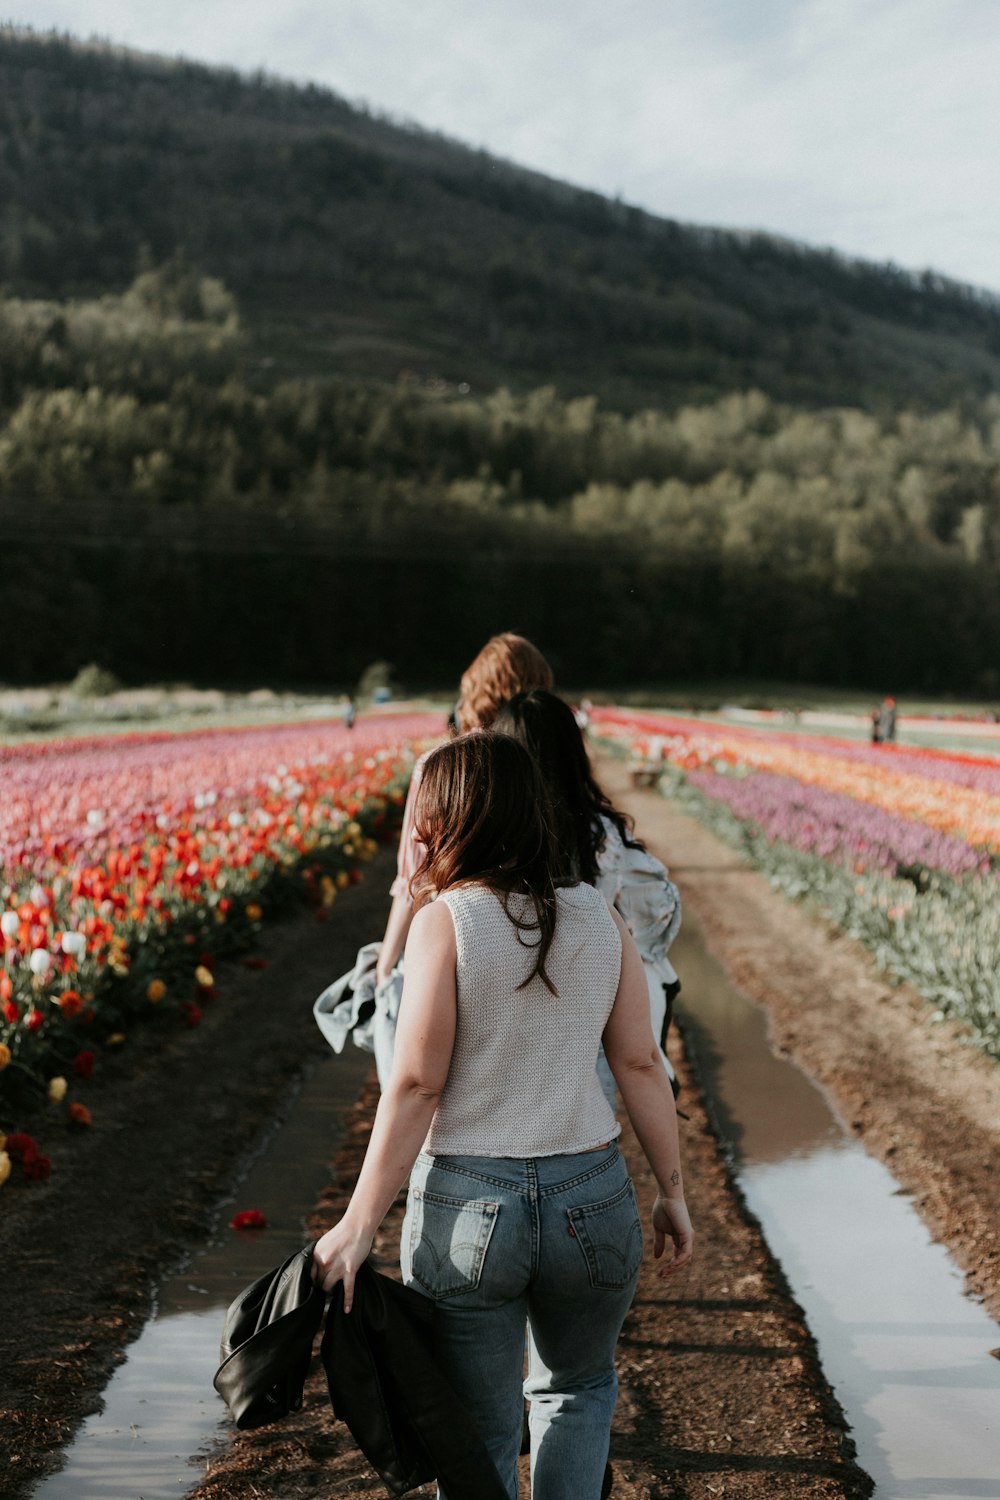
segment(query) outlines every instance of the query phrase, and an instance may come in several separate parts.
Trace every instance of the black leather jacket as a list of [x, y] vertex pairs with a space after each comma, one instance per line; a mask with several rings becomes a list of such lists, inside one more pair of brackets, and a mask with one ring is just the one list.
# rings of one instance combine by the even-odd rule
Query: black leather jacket
[[[358, 1271], [352, 1312], [344, 1314], [342, 1285], [338, 1284], [331, 1299], [320, 1351], [335, 1416], [346, 1423], [356, 1442], [393, 1495], [400, 1496], [436, 1478], [452, 1500], [507, 1500], [507, 1492], [480, 1438], [467, 1419], [461, 1401], [441, 1371], [433, 1350], [434, 1306], [427, 1298], [378, 1273], [367, 1263]], [[262, 1425], [300, 1407], [315, 1336], [322, 1322], [326, 1298], [312, 1279], [312, 1249], [307, 1247], [252, 1284], [229, 1306], [214, 1383], [240, 1429]]]

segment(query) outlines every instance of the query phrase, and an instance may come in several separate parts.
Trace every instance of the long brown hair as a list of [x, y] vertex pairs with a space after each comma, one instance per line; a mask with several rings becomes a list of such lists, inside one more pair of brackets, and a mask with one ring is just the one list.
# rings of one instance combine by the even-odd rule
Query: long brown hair
[[553, 683], [552, 670], [542, 653], [528, 639], [510, 632], [505, 632], [491, 638], [463, 674], [456, 714], [459, 732], [489, 727], [501, 706], [517, 692], [540, 688], [551, 690]]
[[[485, 731], [466, 734], [434, 750], [425, 762], [415, 809], [415, 831], [427, 850], [425, 862], [410, 883], [416, 904], [465, 881], [477, 881], [501, 895], [505, 911], [517, 931], [518, 942], [534, 952], [534, 966], [518, 989], [538, 975], [553, 994], [557, 993], [544, 967], [554, 935], [556, 918], [555, 874], [558, 856], [547, 813], [545, 785], [531, 755], [512, 737]], [[520, 892], [530, 897], [535, 920], [520, 918], [511, 911], [509, 896]], [[538, 935], [533, 942], [524, 937], [530, 932]]]

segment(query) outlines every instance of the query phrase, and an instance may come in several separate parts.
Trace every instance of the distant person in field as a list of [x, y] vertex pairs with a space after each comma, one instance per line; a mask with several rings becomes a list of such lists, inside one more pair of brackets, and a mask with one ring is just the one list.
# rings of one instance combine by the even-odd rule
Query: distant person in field
[[[494, 722], [494, 730], [511, 735], [529, 750], [541, 770], [549, 796], [563, 880], [593, 885], [623, 917], [641, 956], [646, 978], [652, 1028], [662, 1062], [676, 1096], [676, 1077], [666, 1052], [666, 1039], [680, 982], [666, 954], [681, 925], [681, 898], [664, 865], [634, 836], [631, 820], [615, 808], [595, 779], [578, 722], [571, 708], [553, 693], [538, 689], [516, 695], [501, 708]], [[598, 1074], [612, 1109], [617, 1105], [615, 1080], [602, 1052], [598, 1064]]]
[[[313, 1245], [314, 1277], [327, 1293], [342, 1282], [345, 1312], [351, 1315], [356, 1274], [371, 1252], [375, 1234], [403, 1184], [410, 1178], [400, 1257], [403, 1283], [433, 1302], [435, 1351], [481, 1437], [510, 1500], [517, 1500], [524, 1395], [530, 1399], [531, 1492], [535, 1500], [596, 1500], [610, 1491], [609, 1440], [618, 1387], [614, 1354], [643, 1260], [643, 1229], [635, 1194], [617, 1139], [621, 1128], [599, 1085], [595, 1065], [601, 1040], [658, 1191], [651, 1212], [653, 1251], [663, 1278], [681, 1270], [692, 1259], [693, 1233], [684, 1197], [674, 1102], [651, 1029], [643, 965], [625, 924], [592, 885], [565, 882], [565, 858], [550, 829], [545, 789], [532, 755], [512, 737], [487, 730], [444, 743], [424, 761], [414, 819], [425, 852], [409, 943], [395, 1060], [382, 1094], [358, 1183], [342, 1219]], [[528, 1377], [524, 1380], [525, 1332], [529, 1334]]]
[[897, 727], [897, 711], [896, 700], [891, 697], [885, 697], [880, 712], [880, 738], [883, 742], [890, 743], [896, 741]]
[[353, 729], [355, 723], [356, 717], [355, 701], [352, 695], [347, 695], [346, 700], [346, 706], [344, 716], [344, 722], [347, 729]]
[[[489, 727], [503, 704], [516, 693], [535, 688], [552, 689], [553, 671], [542, 653], [525, 637], [506, 631], [491, 638], [462, 675], [458, 702], [454, 711], [455, 728], [459, 734]], [[393, 900], [376, 968], [376, 984], [382, 985], [393, 972], [404, 950], [414, 908], [411, 885], [427, 853], [416, 831], [415, 808], [427, 755], [416, 760], [403, 817], [397, 860], [397, 874], [391, 889]], [[396, 1016], [377, 1006], [374, 1033], [376, 1065], [380, 1082], [384, 1086], [391, 1067]]]
[[870, 715], [870, 739], [872, 744], [877, 744], [881, 742], [882, 736], [882, 709], [881, 705], [875, 705], [872, 709]]

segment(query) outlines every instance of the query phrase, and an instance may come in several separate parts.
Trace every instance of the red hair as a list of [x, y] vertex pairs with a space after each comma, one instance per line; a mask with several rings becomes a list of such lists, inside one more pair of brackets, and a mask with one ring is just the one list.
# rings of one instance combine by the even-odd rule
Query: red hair
[[542, 653], [528, 640], [517, 634], [505, 632], [491, 638], [467, 669], [462, 678], [456, 715], [460, 732], [489, 727], [503, 705], [518, 693], [541, 689], [551, 692], [554, 682], [552, 670]]

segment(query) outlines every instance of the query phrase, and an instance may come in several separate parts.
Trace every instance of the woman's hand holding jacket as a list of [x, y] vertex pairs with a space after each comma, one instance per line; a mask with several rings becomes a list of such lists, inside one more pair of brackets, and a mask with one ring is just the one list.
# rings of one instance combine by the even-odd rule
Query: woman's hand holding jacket
[[313, 1248], [313, 1278], [330, 1294], [338, 1281], [344, 1281], [344, 1313], [350, 1312], [353, 1301], [355, 1277], [371, 1251], [374, 1236], [365, 1230], [354, 1228], [348, 1216], [319, 1238]]

